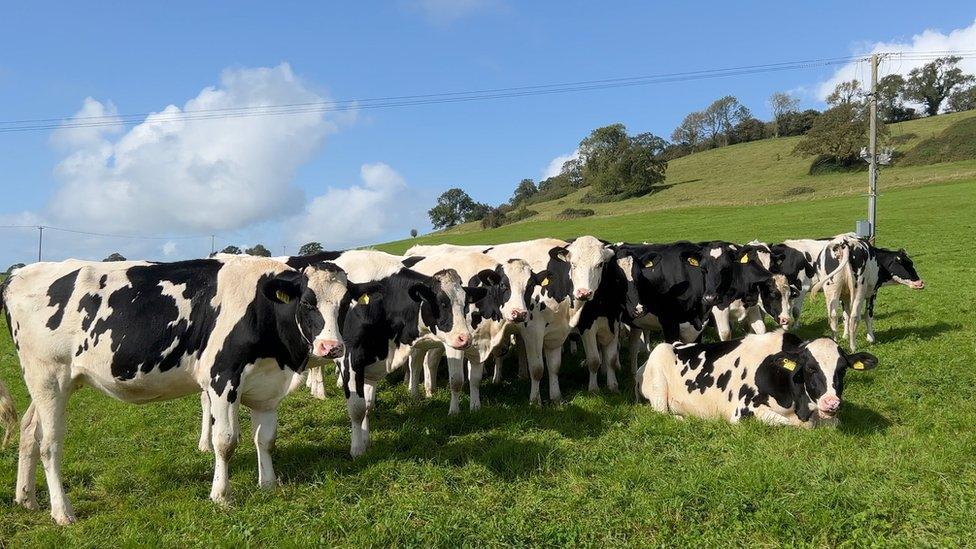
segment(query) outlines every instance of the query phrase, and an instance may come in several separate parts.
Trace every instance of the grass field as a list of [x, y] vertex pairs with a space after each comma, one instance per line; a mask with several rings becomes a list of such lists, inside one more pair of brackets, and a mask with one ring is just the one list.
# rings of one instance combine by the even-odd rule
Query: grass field
[[[634, 404], [629, 372], [620, 395], [588, 395], [578, 357], [563, 361], [565, 405], [527, 406], [527, 384], [514, 380], [514, 366], [503, 385], [483, 389], [483, 410], [447, 418], [448, 392], [442, 387], [433, 400], [412, 400], [399, 382], [382, 387], [373, 425], [374, 444], [362, 459], [350, 460], [345, 404], [333, 385], [328, 401], [315, 401], [302, 391], [284, 401], [275, 460], [283, 485], [269, 494], [257, 490], [253, 443], [243, 440], [232, 467], [236, 503], [230, 510], [213, 506], [208, 499], [213, 457], [197, 452], [198, 398], [143, 407], [120, 404], [87, 389], [77, 394], [70, 405], [64, 474], [80, 523], [68, 528], [55, 527], [46, 512], [29, 512], [12, 506], [17, 456], [13, 447], [0, 452], [0, 545], [184, 545], [283, 544], [461, 546], [615, 544], [640, 545], [724, 545], [837, 544], [966, 545], [976, 533], [976, 420], [974, 340], [976, 178], [886, 192], [880, 198], [880, 245], [907, 248], [928, 285], [922, 293], [895, 286], [882, 290], [878, 305], [876, 345], [859, 344], [880, 358], [878, 369], [849, 378], [840, 428], [801, 431], [749, 422], [736, 426], [700, 420], [679, 421]], [[748, 207], [684, 208], [555, 223], [532, 221], [489, 232], [451, 236], [455, 242], [495, 241], [588, 233], [612, 240], [730, 239], [739, 241], [827, 235], [849, 230], [865, 208], [862, 196]], [[14, 393], [20, 412], [26, 408], [27, 398], [12, 345], [5, 334], [0, 339], [0, 376]], [[827, 332], [822, 297], [806, 308], [801, 336], [820, 336]], [[399, 252], [410, 243], [396, 243], [386, 248]], [[48, 502], [40, 481], [42, 506]]]

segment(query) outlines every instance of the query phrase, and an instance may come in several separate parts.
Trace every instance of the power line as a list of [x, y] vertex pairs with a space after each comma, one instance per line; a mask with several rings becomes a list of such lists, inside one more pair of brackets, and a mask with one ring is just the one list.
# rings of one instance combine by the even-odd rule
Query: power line
[[[152, 115], [152, 122], [176, 122], [319, 113], [467, 102], [530, 96], [558, 94], [738, 76], [827, 66], [865, 60], [864, 55], [839, 57], [750, 65], [734, 67], [582, 81], [465, 91], [300, 103], [193, 110], [170, 114], [154, 113], [141, 113], [124, 115], [79, 117], [67, 120], [51, 118], [0, 122], [0, 133], [114, 126], [140, 123]], [[976, 56], [976, 50], [943, 50], [922, 52], [891, 52], [887, 55], [901, 56], [906, 60], [927, 60], [950, 54], [965, 57]]]
[[141, 240], [185, 240], [210, 238], [210, 235], [176, 236], [127, 235], [123, 234], [103, 233], [50, 226], [48, 225], [34, 224], [36, 225], [0, 225], [0, 229], [30, 229], [49, 230], [89, 236]]

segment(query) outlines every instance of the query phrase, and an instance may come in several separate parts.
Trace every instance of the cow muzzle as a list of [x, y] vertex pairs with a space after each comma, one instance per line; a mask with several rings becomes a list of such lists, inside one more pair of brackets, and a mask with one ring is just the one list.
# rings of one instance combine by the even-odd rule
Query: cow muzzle
[[835, 416], [841, 407], [841, 399], [835, 395], [825, 395], [818, 400], [818, 410], [826, 417], [831, 418]]
[[908, 285], [912, 288], [915, 289], [923, 289], [925, 288], [925, 284], [923, 280], [919, 279], [920, 280], [909, 281]]
[[778, 321], [779, 325], [785, 329], [789, 327], [790, 326], [792, 322], [790, 318], [789, 317], [779, 316]]
[[705, 305], [711, 306], [715, 304], [717, 300], [717, 294], [710, 293], [703, 296], [702, 300]]
[[512, 308], [507, 316], [510, 321], [517, 322], [523, 322], [527, 319], [528, 315], [527, 311], [523, 309], [517, 308]]
[[336, 358], [340, 356], [344, 353], [344, 347], [342, 343], [336, 340], [316, 339], [313, 343], [312, 352], [315, 356], [327, 358]]
[[578, 288], [575, 292], [575, 297], [582, 301], [587, 301], [591, 299], [593, 295], [592, 289], [584, 288]]
[[647, 313], [646, 312], [643, 305], [641, 304], [637, 304], [634, 308], [634, 316], [635, 318], [639, 318], [645, 315]]
[[462, 350], [468, 348], [471, 344], [472, 339], [470, 334], [466, 333], [460, 333], [452, 339], [452, 340], [449, 344], [453, 349]]

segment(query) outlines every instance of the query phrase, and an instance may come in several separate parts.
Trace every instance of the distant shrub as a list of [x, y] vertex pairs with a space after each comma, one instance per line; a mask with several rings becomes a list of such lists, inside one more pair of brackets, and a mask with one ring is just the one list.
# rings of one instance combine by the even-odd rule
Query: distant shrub
[[533, 216], [538, 215], [538, 211], [528, 209], [528, 208], [523, 207], [506, 214], [504, 224], [513, 223], [526, 219]]
[[504, 225], [507, 221], [507, 217], [504, 211], [499, 208], [492, 208], [481, 220], [481, 227], [485, 229], [496, 228]]
[[807, 186], [797, 186], [789, 189], [784, 192], [784, 196], [787, 197], [797, 196], [801, 195], [814, 193], [815, 189], [811, 187]]
[[557, 216], [558, 219], [566, 220], [587, 217], [595, 215], [595, 211], [591, 209], [583, 209], [567, 208], [560, 212]]
[[904, 156], [899, 159], [897, 163], [904, 166], [921, 165], [976, 159], [976, 116], [955, 122], [938, 135], [924, 140], [905, 152]]
[[868, 171], [868, 163], [859, 158], [851, 158], [839, 159], [828, 156], [819, 156], [814, 160], [809, 169], [808, 175], [823, 175], [835, 173], [847, 173], [864, 171]]
[[593, 204], [614, 202], [624, 200], [628, 198], [632, 198], [631, 194], [624, 193], [608, 195], [596, 194], [589, 192], [581, 197], [580, 201], [583, 203], [588, 203]]

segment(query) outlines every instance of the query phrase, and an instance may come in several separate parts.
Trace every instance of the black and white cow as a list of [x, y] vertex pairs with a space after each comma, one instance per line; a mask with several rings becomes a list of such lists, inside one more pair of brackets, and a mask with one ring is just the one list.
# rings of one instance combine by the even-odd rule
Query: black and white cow
[[875, 300], [881, 286], [887, 284], [901, 284], [917, 290], [924, 289], [925, 285], [916, 270], [913, 262], [904, 249], [894, 251], [875, 247], [851, 232], [834, 238], [826, 246], [818, 259], [819, 281], [810, 292], [815, 295], [817, 290], [822, 287], [826, 296], [828, 321], [835, 340], [837, 336], [837, 318], [843, 310], [843, 333], [848, 339], [849, 348], [853, 351], [856, 347], [856, 334], [861, 315], [865, 314], [868, 342], [875, 343], [873, 320]]
[[349, 305], [345, 273], [330, 263], [317, 263], [298, 271], [272, 260], [230, 261], [208, 259], [156, 264], [131, 262], [97, 263], [70, 260], [59, 263], [38, 263], [22, 268], [6, 281], [0, 293], [32, 402], [22, 419], [16, 502], [29, 508], [38, 508], [35, 492], [37, 460], [43, 461], [50, 496], [52, 517], [61, 525], [75, 521], [62, 484], [60, 466], [64, 442], [66, 405], [71, 394], [85, 384], [127, 403], [148, 403], [206, 391], [213, 420], [212, 440], [216, 464], [210, 497], [218, 504], [230, 500], [229, 461], [238, 443], [240, 405], [251, 409], [261, 488], [277, 484], [270, 454], [276, 433], [278, 404], [300, 378], [310, 353], [334, 357], [343, 351], [339, 327]]
[[[527, 320], [529, 313], [528, 304], [537, 285], [549, 276], [549, 272], [534, 273], [528, 263], [518, 258], [500, 262], [479, 251], [455, 250], [441, 255], [434, 248], [428, 257], [415, 256], [411, 268], [419, 272], [429, 274], [453, 267], [470, 287], [484, 287], [488, 294], [467, 311], [473, 330], [472, 344], [464, 350], [441, 346], [426, 350], [415, 350], [410, 359], [409, 388], [411, 394], [417, 394], [421, 371], [423, 369], [425, 393], [429, 397], [435, 388], [438, 364], [446, 352], [449, 371], [449, 383], [451, 394], [449, 413], [453, 414], [459, 412], [459, 397], [463, 384], [463, 363], [467, 358], [471, 411], [480, 409], [480, 384], [483, 374], [483, 364], [497, 352], [517, 330], [517, 326]], [[495, 361], [496, 372], [500, 367], [500, 360]]]
[[845, 376], [848, 370], [867, 370], [877, 366], [877, 359], [869, 353], [846, 354], [832, 339], [822, 338], [804, 342], [793, 334], [778, 331], [724, 342], [689, 344], [659, 344], [636, 376], [637, 397], [647, 399], [655, 410], [682, 416], [725, 419], [733, 424], [752, 416], [766, 424], [812, 427], [819, 421], [834, 420], [841, 407]]
[[817, 259], [824, 248], [831, 239], [823, 238], [821, 239], [793, 239], [769, 246], [772, 256], [773, 270], [786, 276], [791, 287], [797, 290], [790, 297], [793, 322], [792, 327], [797, 328], [800, 324], [802, 309], [806, 296], [819, 279], [817, 265]]
[[[705, 274], [705, 286], [704, 303], [710, 308], [720, 340], [730, 340], [732, 333], [731, 321], [745, 322], [754, 333], [765, 333], [762, 303], [776, 303], [780, 296], [772, 295], [779, 291], [775, 281], [770, 282], [774, 275], [755, 258], [755, 254], [739, 245], [728, 242], [714, 241], [701, 243], [701, 267]], [[791, 310], [785, 310], [776, 315], [776, 319], [781, 325], [790, 323]]]

